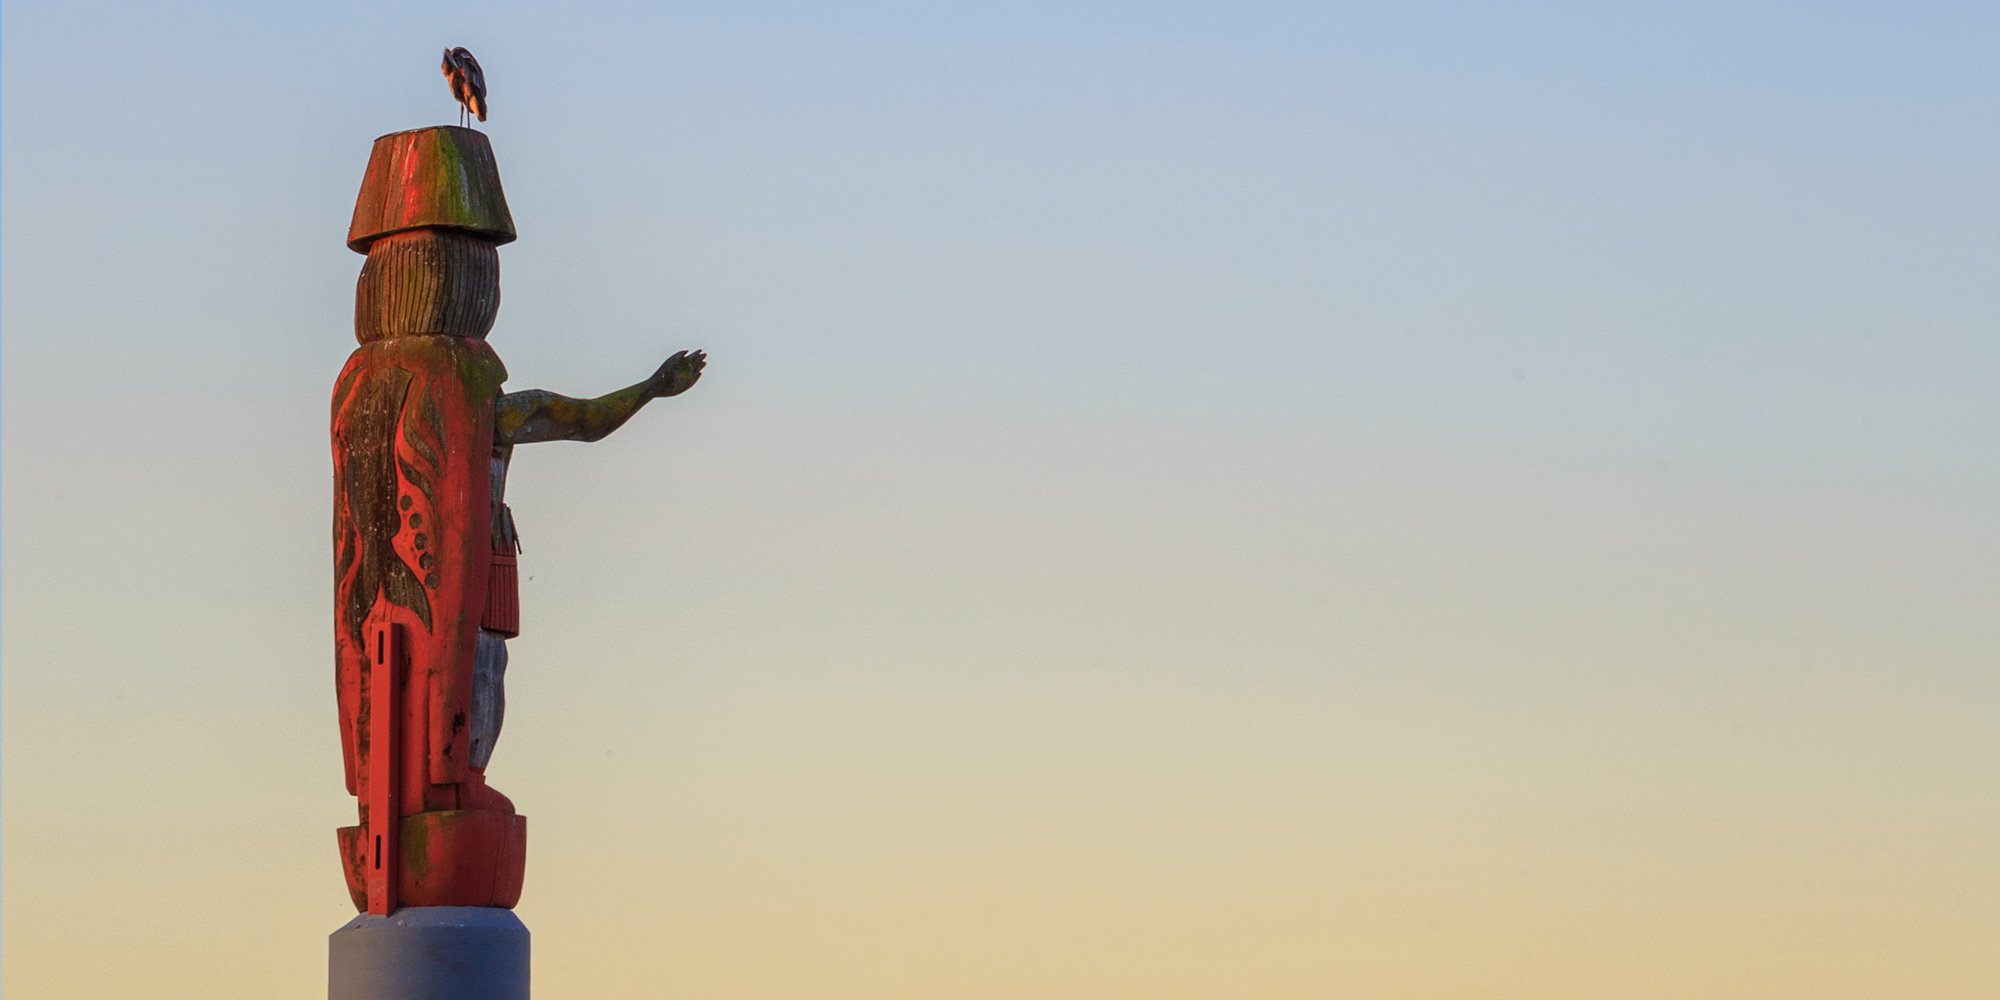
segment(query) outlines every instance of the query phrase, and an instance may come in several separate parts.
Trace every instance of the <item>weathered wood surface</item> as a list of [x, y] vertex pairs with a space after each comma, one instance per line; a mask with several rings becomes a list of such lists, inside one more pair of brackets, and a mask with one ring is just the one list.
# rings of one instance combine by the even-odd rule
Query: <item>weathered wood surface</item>
[[402, 627], [377, 621], [363, 631], [369, 658], [368, 745], [371, 751], [368, 773], [368, 793], [363, 799], [362, 815], [368, 853], [366, 875], [367, 912], [385, 916], [396, 909], [400, 814], [397, 802], [396, 750], [403, 730], [399, 717], [405, 696], [407, 659]]
[[[512, 906], [520, 891], [525, 825], [506, 798], [488, 787], [469, 753], [474, 667], [480, 624], [490, 600], [494, 410], [507, 371], [484, 338], [499, 304], [497, 244], [514, 237], [484, 135], [443, 127], [378, 139], [349, 236], [350, 245], [369, 254], [356, 287], [356, 348], [335, 384], [332, 402], [337, 686], [347, 787], [359, 800], [360, 824], [339, 831], [348, 884], [357, 906], [379, 912], [398, 905]], [[403, 651], [397, 663], [378, 664], [373, 639], [393, 635]]]
[[[347, 787], [360, 801], [361, 824], [338, 831], [348, 885], [358, 908], [455, 905], [512, 907], [522, 891], [526, 825], [509, 800], [486, 784], [483, 765], [501, 726], [506, 639], [521, 629], [512, 525], [500, 501], [514, 446], [542, 440], [594, 441], [614, 431], [650, 400], [683, 393], [700, 378], [707, 358], [700, 350], [678, 352], [640, 383], [589, 400], [536, 390], [500, 395], [507, 371], [484, 340], [500, 305], [497, 246], [515, 236], [486, 138], [470, 130], [442, 126], [378, 138], [349, 233], [349, 246], [369, 255], [357, 285], [355, 332], [360, 342], [334, 386], [332, 414], [337, 683]], [[369, 638], [378, 627], [398, 637], [406, 658], [393, 674], [374, 675]]]
[[419, 229], [388, 235], [373, 242], [356, 287], [355, 338], [364, 344], [393, 337], [442, 334], [483, 339], [493, 326], [500, 304], [498, 250], [490, 241], [459, 230]]
[[517, 238], [502, 192], [495, 158], [488, 137], [475, 130], [452, 125], [390, 133], [376, 139], [349, 231], [348, 246], [362, 253], [373, 239], [392, 233], [427, 227], [447, 227], [475, 232], [499, 246]]
[[405, 812], [459, 806], [453, 794], [428, 787], [466, 781], [469, 698], [477, 630], [488, 601], [491, 527], [489, 484], [493, 407], [506, 370], [485, 342], [451, 335], [381, 339], [354, 351], [334, 393], [335, 527], [337, 646], [348, 745], [361, 755], [368, 749], [357, 742], [367, 707], [363, 678], [369, 659], [361, 625], [372, 619], [402, 624], [424, 693], [411, 699], [410, 714], [420, 720], [405, 740], [405, 755], [425, 762], [403, 793]]

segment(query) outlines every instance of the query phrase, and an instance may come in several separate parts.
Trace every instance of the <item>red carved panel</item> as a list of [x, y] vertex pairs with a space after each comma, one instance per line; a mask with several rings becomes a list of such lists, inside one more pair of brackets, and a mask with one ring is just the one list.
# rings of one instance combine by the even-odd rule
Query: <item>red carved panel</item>
[[335, 386], [333, 413], [335, 475], [336, 639], [343, 736], [350, 789], [361, 795], [360, 766], [365, 756], [366, 664], [362, 624], [374, 614], [406, 626], [421, 725], [407, 737], [411, 755], [425, 758], [415, 795], [426, 785], [465, 781], [472, 658], [478, 625], [488, 599], [491, 523], [489, 472], [493, 405], [506, 370], [483, 340], [429, 335], [379, 340], [356, 349]]
[[395, 748], [400, 744], [400, 718], [408, 666], [402, 627], [391, 623], [373, 623], [363, 630], [369, 659], [369, 793], [362, 812], [364, 818], [367, 912], [386, 916], [396, 908], [399, 817]]
[[[519, 902], [523, 887], [527, 826], [526, 816], [492, 810], [429, 811], [402, 818], [398, 832], [395, 893], [397, 906], [489, 906], [511, 908]], [[337, 830], [349, 893], [358, 911], [369, 912], [367, 837], [362, 825]]]
[[[472, 671], [478, 627], [490, 601], [491, 525], [490, 469], [494, 404], [506, 371], [490, 347], [475, 338], [434, 335], [373, 340], [354, 352], [334, 388], [332, 425], [335, 479], [334, 523], [337, 683], [345, 771], [349, 790], [360, 798], [362, 826], [342, 830], [343, 853], [357, 904], [372, 909], [402, 905], [513, 905], [499, 900], [518, 895], [525, 826], [468, 765]], [[404, 655], [378, 669], [374, 638], [399, 639]]]
[[488, 600], [482, 622], [483, 628], [509, 638], [518, 636], [520, 632], [519, 584], [517, 556], [514, 552], [493, 552], [490, 574]]

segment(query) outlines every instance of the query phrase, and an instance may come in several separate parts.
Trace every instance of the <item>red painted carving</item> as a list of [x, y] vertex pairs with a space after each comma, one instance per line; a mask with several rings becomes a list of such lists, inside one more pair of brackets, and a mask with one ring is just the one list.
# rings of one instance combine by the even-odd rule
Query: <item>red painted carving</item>
[[[394, 757], [394, 818], [437, 812], [494, 809], [514, 821], [438, 827], [454, 834], [519, 838], [526, 829], [505, 798], [490, 790], [468, 761], [473, 659], [479, 625], [488, 605], [491, 524], [488, 463], [492, 445], [494, 403], [506, 371], [484, 341], [451, 334], [422, 334], [381, 339], [357, 349], [337, 382], [334, 396], [336, 635], [343, 740], [351, 789], [365, 804], [362, 827], [375, 827], [375, 775], [390, 774], [378, 757]], [[440, 898], [437, 893], [463, 889], [458, 883], [428, 884], [418, 874], [460, 855], [518, 859], [525, 853], [519, 844], [449, 844], [403, 837], [404, 850], [429, 850], [424, 864], [404, 863], [397, 895], [405, 905], [511, 905], [517, 900], [484, 890], [470, 897]], [[401, 738], [383, 754], [375, 754], [373, 712], [385, 702], [370, 696], [374, 678], [367, 623], [392, 626], [402, 638], [407, 672], [400, 701]], [[483, 881], [518, 888], [521, 875], [495, 872]]]
[[[369, 255], [357, 294], [357, 335], [362, 341], [335, 383], [332, 407], [337, 684], [348, 788], [360, 801], [360, 825], [340, 831], [349, 887], [358, 908], [387, 913], [398, 905], [512, 906], [519, 898], [525, 849], [525, 822], [470, 761], [473, 668], [479, 628], [489, 603], [492, 524], [490, 472], [495, 407], [506, 369], [484, 340], [498, 303], [496, 244], [512, 236], [485, 137], [455, 129], [402, 133], [378, 141], [350, 240]], [[436, 162], [485, 164], [485, 173], [441, 196], [417, 183]], [[473, 228], [482, 212], [498, 224]], [[426, 198], [447, 202], [426, 215]]]
[[368, 770], [368, 786], [362, 824], [368, 856], [364, 878], [368, 913], [387, 916], [396, 909], [398, 830], [396, 763], [401, 731], [398, 721], [407, 674], [407, 658], [402, 627], [391, 622], [374, 621], [364, 630], [364, 642], [369, 661], [368, 684], [368, 745], [372, 750]]
[[337, 686], [347, 789], [359, 799], [360, 824], [338, 831], [349, 891], [358, 909], [387, 914], [399, 906], [513, 906], [521, 896], [527, 825], [508, 798], [486, 785], [484, 767], [500, 728], [507, 640], [521, 630], [515, 534], [501, 495], [515, 446], [549, 440], [596, 440], [612, 432], [651, 399], [680, 394], [698, 381], [706, 361], [702, 351], [678, 352], [645, 381], [592, 400], [535, 390], [501, 395], [506, 369], [485, 341], [499, 307], [497, 247], [515, 237], [486, 137], [469, 129], [446, 127], [387, 135], [377, 140], [349, 234], [349, 246], [367, 255], [355, 296], [357, 348], [335, 383], [332, 406]]
[[496, 551], [492, 555], [488, 591], [488, 600], [480, 628], [510, 638], [520, 635], [519, 587], [517, 555], [514, 551]]

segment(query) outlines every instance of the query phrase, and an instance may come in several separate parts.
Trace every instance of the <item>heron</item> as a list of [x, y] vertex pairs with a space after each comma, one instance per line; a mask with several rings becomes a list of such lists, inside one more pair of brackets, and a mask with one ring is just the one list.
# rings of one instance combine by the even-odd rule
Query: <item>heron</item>
[[461, 105], [461, 126], [469, 124], [466, 114], [470, 112], [483, 122], [487, 117], [486, 88], [482, 70], [473, 55], [464, 47], [455, 47], [445, 50], [441, 69], [449, 84], [453, 96]]

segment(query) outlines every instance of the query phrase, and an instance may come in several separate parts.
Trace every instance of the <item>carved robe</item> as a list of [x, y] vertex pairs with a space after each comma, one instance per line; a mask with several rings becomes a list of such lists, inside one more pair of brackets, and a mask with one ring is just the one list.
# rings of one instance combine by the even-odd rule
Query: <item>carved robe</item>
[[493, 524], [489, 477], [495, 399], [507, 373], [495, 352], [481, 339], [447, 335], [416, 335], [374, 340], [353, 351], [333, 393], [334, 515], [338, 691], [347, 787], [367, 803], [369, 674], [363, 624], [376, 619], [403, 624], [412, 668], [404, 702], [405, 759], [399, 768], [402, 814], [460, 808], [456, 785], [468, 779], [472, 675], [478, 629], [488, 603]]

